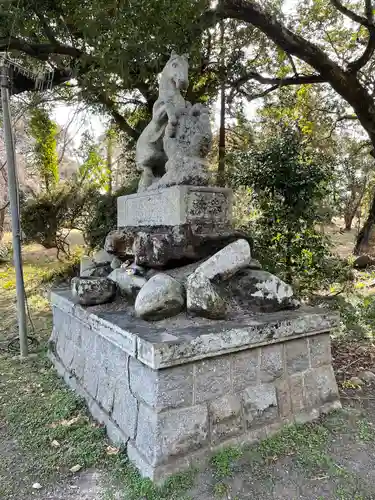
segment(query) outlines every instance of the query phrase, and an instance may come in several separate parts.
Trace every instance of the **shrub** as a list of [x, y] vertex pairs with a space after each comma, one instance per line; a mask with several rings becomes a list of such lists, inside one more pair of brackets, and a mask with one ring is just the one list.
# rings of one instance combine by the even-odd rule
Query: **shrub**
[[330, 240], [316, 229], [321, 219], [319, 210], [328, 192], [328, 187], [331, 176], [331, 171], [323, 155], [312, 152], [298, 131], [287, 128], [280, 128], [261, 148], [240, 154], [235, 160], [232, 178], [235, 187], [244, 186], [251, 188], [254, 218], [246, 224], [246, 230], [253, 237], [256, 256], [267, 269], [293, 284], [296, 290], [302, 294], [327, 286], [333, 281], [345, 279], [347, 268], [336, 258], [330, 254]]
[[111, 194], [107, 193], [105, 194], [95, 193], [90, 202], [89, 216], [84, 223], [82, 228], [84, 237], [86, 243], [91, 249], [100, 248], [104, 246], [105, 239], [108, 233], [116, 228], [117, 224], [117, 197], [135, 193], [137, 189], [138, 179], [133, 179], [130, 183]]
[[40, 194], [36, 197], [25, 202], [21, 207], [21, 221], [22, 229], [27, 241], [37, 242], [46, 248], [57, 248], [58, 252], [69, 253], [69, 246], [66, 240], [70, 229], [80, 229], [82, 221], [86, 219], [88, 212], [88, 202], [91, 198], [92, 193], [88, 191], [83, 191], [77, 187], [69, 184], [64, 184], [49, 192]]

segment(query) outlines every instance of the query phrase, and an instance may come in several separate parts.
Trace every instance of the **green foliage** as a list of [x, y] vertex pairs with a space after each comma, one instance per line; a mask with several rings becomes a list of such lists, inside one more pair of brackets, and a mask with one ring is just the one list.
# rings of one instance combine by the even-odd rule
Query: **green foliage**
[[75, 177], [75, 182], [82, 187], [93, 189], [109, 191], [109, 185], [110, 173], [108, 167], [99, 151], [99, 146], [95, 144], [91, 136], [86, 133], [83, 137], [80, 149], [80, 153], [83, 159], [83, 161]]
[[210, 462], [214, 472], [215, 478], [222, 479], [231, 476], [233, 471], [233, 462], [239, 459], [242, 455], [242, 449], [231, 447], [233, 448], [225, 448], [220, 451], [212, 457]]
[[49, 192], [43, 193], [34, 198], [27, 201], [21, 208], [21, 224], [27, 240], [39, 243], [46, 248], [56, 248], [60, 251], [67, 253], [69, 249], [67, 242], [68, 231], [80, 227], [81, 221], [86, 219], [87, 215], [87, 206], [91, 196], [90, 191], [85, 191], [76, 186], [68, 184], [64, 184]]
[[258, 212], [255, 218], [247, 227], [255, 243], [255, 250], [259, 258], [266, 268], [290, 282], [302, 293], [330, 284], [340, 265], [329, 253], [329, 239], [319, 232], [316, 226], [320, 222], [319, 207], [326, 196], [331, 173], [323, 155], [312, 151], [299, 132], [290, 128], [280, 127], [264, 144], [249, 151], [234, 155], [232, 177], [234, 186], [246, 186], [252, 188], [253, 202]]
[[98, 192], [93, 193], [90, 200], [89, 215], [83, 225], [83, 232], [86, 243], [87, 243], [91, 249], [103, 247], [107, 234], [116, 228], [117, 214], [117, 197], [120, 196], [135, 193], [137, 189], [138, 180], [134, 179], [127, 185], [112, 194], [110, 193], [102, 194]]
[[35, 141], [34, 154], [34, 160], [46, 191], [52, 190], [57, 184], [59, 180], [59, 173], [57, 149], [56, 137], [57, 133], [57, 124], [51, 120], [46, 110], [36, 106], [31, 112], [31, 117], [29, 122], [30, 132]]

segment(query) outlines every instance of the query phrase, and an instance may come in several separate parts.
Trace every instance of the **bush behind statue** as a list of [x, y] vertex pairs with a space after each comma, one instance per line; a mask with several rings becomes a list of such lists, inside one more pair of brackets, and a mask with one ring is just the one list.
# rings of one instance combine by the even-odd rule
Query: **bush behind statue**
[[253, 239], [256, 256], [262, 263], [264, 267], [291, 283], [301, 296], [318, 289], [326, 288], [336, 281], [342, 281], [348, 278], [349, 267], [330, 253], [331, 244], [329, 239], [316, 228], [322, 222], [320, 209], [328, 194], [329, 182], [333, 172], [323, 153], [318, 153], [310, 148], [308, 143], [297, 130], [280, 126], [279, 130], [263, 144], [252, 150], [233, 155], [231, 159], [233, 165], [232, 180], [234, 187], [246, 186], [251, 188], [255, 217], [242, 228], [250, 233]]
[[105, 239], [108, 233], [116, 228], [117, 224], [117, 197], [132, 194], [137, 191], [138, 181], [138, 177], [129, 182], [129, 184], [121, 188], [112, 194], [101, 194], [97, 192], [95, 194], [89, 202], [90, 206], [89, 210], [90, 214], [82, 228], [84, 237], [86, 243], [91, 249], [100, 248], [104, 246]]
[[27, 241], [32, 242], [36, 242], [47, 248], [57, 248], [59, 252], [69, 253], [69, 246], [67, 242], [67, 237], [69, 230], [76, 229], [80, 229], [82, 223], [87, 215], [87, 199], [89, 199], [92, 193], [88, 190], [82, 190], [81, 188], [68, 183], [63, 183], [48, 192], [44, 192], [33, 198], [27, 200], [21, 204], [21, 223], [23, 232]]
[[22, 229], [27, 241], [36, 242], [47, 248], [57, 248], [58, 252], [69, 256], [68, 234], [71, 230], [76, 229], [82, 231], [85, 241], [90, 248], [95, 248], [103, 246], [106, 235], [116, 227], [117, 215], [117, 196], [134, 193], [137, 187], [136, 180], [112, 194], [108, 193], [102, 194], [96, 188], [84, 187], [68, 183], [61, 184], [54, 189], [47, 193], [43, 193], [21, 204], [21, 219]]

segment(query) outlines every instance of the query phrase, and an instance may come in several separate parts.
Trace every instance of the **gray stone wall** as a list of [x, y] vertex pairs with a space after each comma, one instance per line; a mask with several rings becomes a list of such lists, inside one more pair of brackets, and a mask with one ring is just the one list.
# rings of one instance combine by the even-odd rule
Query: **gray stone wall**
[[54, 307], [54, 328], [50, 344], [50, 356], [58, 370], [68, 384], [87, 401], [89, 409], [94, 418], [105, 425], [109, 436], [114, 442], [126, 445], [129, 457], [145, 476], [160, 481], [170, 474], [183, 469], [209, 455], [211, 451], [220, 446], [248, 443], [265, 437], [277, 431], [285, 424], [305, 422], [318, 418], [320, 414], [340, 406], [336, 382], [331, 364], [330, 339], [328, 332], [258, 347], [158, 370], [154, 370], [126, 352], [123, 347], [105, 337], [90, 322]]

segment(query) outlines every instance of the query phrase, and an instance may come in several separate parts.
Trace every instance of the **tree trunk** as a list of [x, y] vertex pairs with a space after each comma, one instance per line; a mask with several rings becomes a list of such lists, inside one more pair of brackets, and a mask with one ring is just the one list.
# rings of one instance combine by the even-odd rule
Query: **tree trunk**
[[344, 216], [345, 227], [345, 231], [350, 231], [352, 227], [352, 223], [355, 215], [355, 212], [351, 212], [349, 213], [345, 213]]
[[375, 191], [373, 195], [369, 212], [367, 219], [360, 230], [358, 234], [353, 254], [358, 255], [364, 252], [368, 249], [370, 236], [371, 235], [371, 231], [375, 223]]
[[1, 208], [0, 211], [0, 242], [2, 241], [4, 234], [4, 229], [5, 217], [7, 209], [9, 204], [6, 204], [5, 207]]
[[225, 95], [225, 79], [224, 68], [225, 60], [224, 53], [225, 55], [224, 41], [225, 27], [223, 19], [220, 23], [220, 47], [221, 53], [220, 57], [221, 61], [221, 77], [220, 100], [220, 118], [219, 141], [218, 167], [217, 178], [217, 185], [221, 187], [225, 187], [225, 154], [226, 150], [225, 123], [225, 106], [226, 102]]
[[112, 158], [113, 142], [113, 138], [111, 132], [111, 128], [110, 130], [107, 137], [107, 158], [106, 158], [108, 177], [108, 192], [111, 196], [112, 192], [112, 181], [113, 183], [112, 174]]

